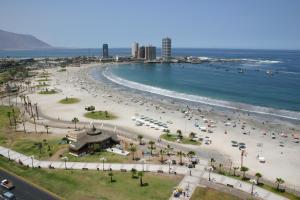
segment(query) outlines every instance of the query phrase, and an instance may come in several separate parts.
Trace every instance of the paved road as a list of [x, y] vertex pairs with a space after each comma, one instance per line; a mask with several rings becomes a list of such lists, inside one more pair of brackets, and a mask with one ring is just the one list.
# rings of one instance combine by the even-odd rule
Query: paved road
[[[6, 179], [10, 180], [14, 183], [15, 187], [15, 188], [10, 191], [16, 196], [16, 199], [21, 200], [54, 200], [58, 199], [54, 197], [48, 193], [41, 190], [26, 182], [15, 176], [0, 169], [0, 178], [1, 180]], [[5, 188], [1, 186], [1, 193], [8, 191]]]

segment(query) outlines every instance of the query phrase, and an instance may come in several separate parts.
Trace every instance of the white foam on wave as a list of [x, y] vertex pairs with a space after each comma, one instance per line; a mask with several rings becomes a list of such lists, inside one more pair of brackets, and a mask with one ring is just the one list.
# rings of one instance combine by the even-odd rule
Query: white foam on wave
[[121, 78], [113, 74], [106, 68], [102, 73], [104, 77], [111, 81], [120, 85], [135, 89], [152, 93], [177, 99], [200, 103], [202, 104], [235, 110], [265, 115], [274, 116], [294, 120], [300, 120], [300, 113], [291, 111], [283, 110], [279, 110], [271, 108], [256, 106], [240, 103], [226, 101], [218, 100], [200, 96], [183, 93], [173, 91], [169, 90], [142, 84]]

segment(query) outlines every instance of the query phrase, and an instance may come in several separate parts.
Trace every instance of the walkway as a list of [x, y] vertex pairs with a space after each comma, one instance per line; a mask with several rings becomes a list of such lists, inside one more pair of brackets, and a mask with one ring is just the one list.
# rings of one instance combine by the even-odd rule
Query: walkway
[[[22, 154], [7, 148], [0, 146], [0, 155], [1, 155], [17, 162], [21, 162], [25, 165], [33, 167], [49, 168], [62, 169], [91, 170], [107, 170], [111, 169], [117, 171], [124, 170], [129, 171], [133, 168], [139, 171], [146, 171], [158, 173], [163, 173], [176, 172], [176, 174], [185, 175], [182, 181], [180, 182], [179, 187], [189, 190], [187, 191], [188, 197], [184, 197], [176, 198], [172, 196], [170, 199], [189, 199], [193, 192], [199, 185], [202, 179], [208, 180], [209, 173], [205, 169], [206, 163], [201, 163], [195, 167], [197, 168], [192, 169], [182, 166], [171, 166], [171, 170], [169, 169], [169, 165], [147, 164], [130, 164], [108, 163], [75, 162], [53, 161], [40, 161], [32, 157], [28, 156]], [[235, 188], [251, 194], [251, 184], [244, 182], [225, 176], [213, 173], [211, 173], [211, 178], [214, 183], [219, 183], [225, 185], [230, 184]], [[268, 191], [264, 189], [254, 186], [254, 190], [255, 196], [263, 199], [270, 200], [285, 200], [287, 199], [274, 193]]]

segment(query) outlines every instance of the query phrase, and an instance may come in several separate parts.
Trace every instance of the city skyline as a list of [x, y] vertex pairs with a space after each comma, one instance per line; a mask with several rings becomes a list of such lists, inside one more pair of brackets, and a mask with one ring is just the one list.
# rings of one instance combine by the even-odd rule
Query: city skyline
[[[298, 13], [300, 2], [294, 0], [286, 1], [272, 0], [260, 1], [242, 1], [230, 0], [225, 3], [217, 1], [192, 1], [188, 3], [174, 0], [172, 3], [156, 1], [150, 3], [148, 2], [133, 1], [129, 3], [115, 0], [110, 2], [96, 1], [83, 2], [59, 1], [43, 2], [35, 1], [17, 2], [13, 1], [1, 1], [0, 6], [0, 29], [12, 32], [30, 34], [56, 47], [81, 48], [97, 48], [99, 43], [109, 43], [111, 48], [123, 48], [131, 46], [132, 41], [142, 41], [146, 44], [151, 44], [155, 46], [160, 46], [161, 38], [168, 36], [177, 40], [171, 45], [175, 48], [220, 48], [255, 49], [300, 49], [300, 17]], [[156, 15], [145, 15], [149, 9], [155, 10]], [[136, 19], [134, 24], [131, 19]]]

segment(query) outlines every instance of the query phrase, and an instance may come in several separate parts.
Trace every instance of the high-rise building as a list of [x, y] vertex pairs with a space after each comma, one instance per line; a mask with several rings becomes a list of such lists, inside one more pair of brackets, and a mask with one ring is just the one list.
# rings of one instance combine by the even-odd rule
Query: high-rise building
[[108, 52], [108, 44], [103, 44], [102, 51], [102, 57], [104, 58], [108, 58], [109, 57]]
[[145, 59], [148, 60], [155, 60], [156, 58], [156, 47], [149, 45], [150, 46], [146, 46], [145, 49]]
[[139, 47], [138, 56], [138, 58], [144, 59], [145, 57], [145, 48], [146, 47], [143, 46]]
[[171, 58], [171, 38], [165, 37], [167, 38], [163, 38], [162, 41], [162, 56], [163, 60], [169, 61]]
[[134, 58], [138, 58], [139, 44], [136, 42], [134, 42], [132, 46], [132, 57]]

